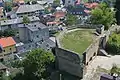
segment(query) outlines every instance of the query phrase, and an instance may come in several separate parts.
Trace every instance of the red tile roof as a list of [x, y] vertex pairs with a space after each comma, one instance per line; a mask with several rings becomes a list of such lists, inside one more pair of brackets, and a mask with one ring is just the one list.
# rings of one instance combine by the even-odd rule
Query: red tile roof
[[97, 3], [85, 3], [84, 5], [88, 8], [94, 8], [98, 7], [99, 4]]
[[54, 15], [56, 18], [64, 17], [65, 16], [65, 12], [61, 11], [57, 11], [59, 12], [55, 12]]
[[16, 44], [16, 43], [12, 37], [6, 37], [4, 38], [0, 38], [0, 44], [3, 48], [6, 47], [11, 46]]

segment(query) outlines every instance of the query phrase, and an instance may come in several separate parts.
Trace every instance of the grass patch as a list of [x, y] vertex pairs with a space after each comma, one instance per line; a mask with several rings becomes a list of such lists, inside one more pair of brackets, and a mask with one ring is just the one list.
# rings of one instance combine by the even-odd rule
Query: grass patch
[[72, 32], [66, 33], [60, 41], [61, 44], [63, 48], [71, 50], [80, 54], [81, 54], [89, 47], [93, 40], [93, 32], [95, 31], [91, 30], [85, 30], [87, 29], [83, 30], [79, 30]]

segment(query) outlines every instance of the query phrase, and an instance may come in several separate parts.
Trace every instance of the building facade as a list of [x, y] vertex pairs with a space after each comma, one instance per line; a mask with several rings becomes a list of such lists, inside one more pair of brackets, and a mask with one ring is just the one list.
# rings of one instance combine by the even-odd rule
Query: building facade
[[6, 38], [2, 38], [0, 39], [0, 43], [2, 50], [2, 52], [0, 54], [0, 59], [1, 61], [5, 59], [5, 57], [7, 57], [9, 55], [14, 53], [15, 51], [16, 53], [16, 46], [15, 48], [16, 43], [12, 37], [4, 37]]

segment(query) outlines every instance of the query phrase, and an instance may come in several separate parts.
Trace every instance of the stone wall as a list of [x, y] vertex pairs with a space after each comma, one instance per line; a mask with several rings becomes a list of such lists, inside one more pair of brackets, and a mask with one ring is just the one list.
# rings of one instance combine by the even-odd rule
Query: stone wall
[[[96, 37], [96, 38], [93, 42], [83, 53], [83, 55], [80, 55], [73, 52], [69, 50], [66, 50], [60, 47], [59, 48], [59, 44], [55, 49], [56, 58], [58, 67], [59, 70], [67, 72], [71, 74], [79, 77], [82, 78], [83, 74], [83, 71], [85, 74], [84, 70], [85, 72], [85, 68], [84, 67], [89, 64], [89, 63], [93, 58], [94, 56], [98, 56], [97, 55], [99, 48], [100, 45], [104, 43], [101, 42], [101, 38], [103, 40], [102, 38], [107, 38], [104, 32], [103, 33], [104, 29], [103, 27], [97, 27], [103, 30], [99, 30], [102, 31], [100, 35]], [[108, 34], [107, 36], [109, 36]]]
[[82, 57], [81, 59], [79, 55], [74, 53], [70, 51], [59, 48], [55, 48], [55, 51], [57, 63], [58, 68], [60, 71], [64, 71], [72, 75], [77, 76], [81, 78], [82, 78], [83, 74], [83, 68]]

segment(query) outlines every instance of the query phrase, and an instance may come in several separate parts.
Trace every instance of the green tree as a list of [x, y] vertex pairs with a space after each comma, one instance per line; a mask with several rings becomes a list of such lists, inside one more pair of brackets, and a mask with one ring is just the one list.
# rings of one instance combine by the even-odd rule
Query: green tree
[[23, 23], [25, 24], [30, 23], [30, 18], [29, 20], [28, 16], [23, 16]]
[[10, 2], [5, 2], [5, 7], [3, 8], [7, 11], [5, 12], [8, 12], [12, 10], [12, 3]]
[[60, 5], [60, 0], [54, 0], [54, 2], [53, 3], [58, 6]]
[[108, 52], [115, 55], [116, 54], [120, 54], [120, 34], [118, 34], [114, 32], [114, 34], [113, 32], [109, 39], [107, 43], [106, 48], [107, 52]]
[[111, 24], [115, 22], [115, 17], [114, 19], [115, 15], [115, 11], [114, 13], [105, 3], [103, 3], [99, 5], [98, 8], [93, 9], [91, 15], [92, 13], [91, 22], [94, 24], [103, 24], [104, 25], [106, 30], [108, 30], [111, 25]]
[[67, 14], [66, 21], [66, 25], [75, 25], [77, 22], [77, 17], [76, 16], [71, 14]]
[[4, 38], [5, 37], [14, 36], [16, 35], [16, 31], [12, 29], [6, 29], [3, 33]]
[[23, 62], [24, 72], [24, 74], [26, 78], [26, 80], [36, 80], [47, 79], [45, 78], [49, 77], [50, 74], [48, 70], [49, 70], [49, 66], [52, 65], [50, 64], [54, 62], [54, 58], [52, 54], [52, 53], [39, 49], [36, 49], [32, 51], [28, 53], [28, 54]]

